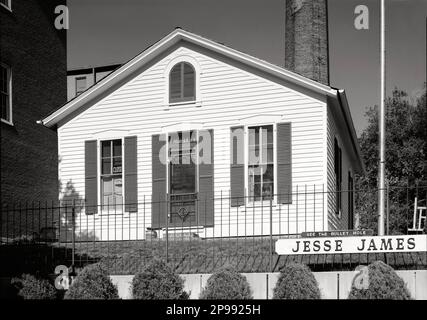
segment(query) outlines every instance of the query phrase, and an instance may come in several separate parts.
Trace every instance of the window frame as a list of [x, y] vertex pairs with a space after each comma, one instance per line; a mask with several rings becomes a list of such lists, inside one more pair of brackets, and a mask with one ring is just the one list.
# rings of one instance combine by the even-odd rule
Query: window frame
[[[103, 137], [97, 139], [97, 180], [98, 182], [97, 199], [100, 214], [111, 215], [121, 215], [129, 213], [125, 211], [126, 206], [125, 205], [125, 169], [126, 171], [125, 164], [125, 152], [124, 137], [111, 136], [113, 137]], [[111, 141], [114, 140], [121, 140], [122, 166], [122, 194], [123, 200], [122, 205], [120, 210], [117, 210], [115, 205], [113, 209], [107, 210], [104, 209], [103, 201], [102, 188], [102, 142], [107, 141]]]
[[[171, 69], [169, 73], [169, 104], [180, 104], [192, 102], [197, 100], [196, 91], [196, 72], [194, 66], [190, 63], [185, 61], [181, 61], [181, 62], [176, 63]], [[185, 67], [186, 65], [190, 67], [192, 71], [194, 79], [193, 92], [193, 96], [187, 97], [184, 96], [185, 92]], [[172, 75], [172, 71], [179, 65], [180, 67], [179, 83], [180, 87], [180, 97], [178, 98], [172, 98], [172, 89], [171, 87], [172, 83], [171, 79]]]
[[[189, 130], [172, 130], [164, 133], [166, 136], [166, 144], [165, 142], [166, 150], [166, 167], [167, 165], [166, 174], [166, 194], [170, 195], [170, 184], [171, 180], [170, 165], [171, 159], [169, 155], [169, 136], [172, 134], [176, 133], [189, 131], [189, 132], [193, 131], [196, 132], [197, 149], [196, 156], [196, 162], [195, 167], [196, 165], [195, 180], [195, 193], [198, 194], [199, 192], [199, 140], [200, 138], [199, 133], [200, 129], [191, 129]], [[190, 138], [191, 140], [191, 135]], [[190, 144], [191, 146], [191, 141]]]
[[[75, 97], [79, 96], [81, 94], [85, 91], [86, 91], [88, 87], [87, 86], [87, 76], [79, 76], [75, 77]], [[84, 90], [82, 91], [78, 91], [77, 88], [77, 84], [78, 80], [83, 80], [83, 78], [86, 82], [86, 85]]]
[[9, 115], [8, 113], [9, 119], [5, 119], [1, 118], [1, 122], [8, 124], [13, 126], [13, 115], [12, 96], [12, 69], [8, 64], [2, 62], [0, 63], [1, 67], [5, 68], [7, 72], [7, 88], [8, 92], [6, 93], [8, 97], [9, 105]]
[[245, 183], [244, 188], [245, 200], [242, 206], [264, 206], [270, 203], [270, 199], [264, 200], [250, 201], [249, 196], [249, 132], [249, 128], [254, 127], [268, 126], [271, 125], [273, 126], [273, 196], [271, 200], [273, 206], [277, 205], [277, 121], [268, 121], [266, 122], [252, 123], [244, 125], [244, 179]]
[[[202, 99], [200, 87], [201, 70], [198, 61], [194, 57], [187, 54], [183, 54], [176, 57], [169, 62], [164, 70], [164, 76], [163, 74], [164, 84], [164, 101], [163, 110], [166, 111], [170, 110], [171, 108], [175, 109], [181, 107], [202, 107]], [[193, 67], [194, 73], [195, 88], [194, 89], [195, 98], [191, 101], [175, 102], [170, 103], [170, 73], [175, 65], [182, 62], [187, 63]]]
[[343, 209], [342, 206], [342, 195], [343, 191], [342, 186], [342, 173], [343, 169], [342, 164], [342, 150], [337, 135], [334, 138], [334, 169], [335, 179], [334, 183], [335, 187], [335, 198], [334, 209], [335, 215], [339, 218], [341, 218]]
[[1, 2], [0, 1], [0, 5], [9, 11], [12, 12], [12, 0], [6, 0], [7, 2], [7, 4], [5, 4]]

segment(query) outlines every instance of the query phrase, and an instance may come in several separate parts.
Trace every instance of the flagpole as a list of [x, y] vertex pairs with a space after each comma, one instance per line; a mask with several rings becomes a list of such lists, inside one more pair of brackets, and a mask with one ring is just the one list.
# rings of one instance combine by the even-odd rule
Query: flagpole
[[381, 18], [380, 53], [381, 75], [381, 84], [379, 124], [379, 184], [378, 207], [378, 235], [384, 235], [384, 229], [385, 225], [384, 221], [385, 209], [385, 115], [386, 117], [385, 108], [385, 96], [386, 92], [385, 75], [385, 0], [381, 0]]

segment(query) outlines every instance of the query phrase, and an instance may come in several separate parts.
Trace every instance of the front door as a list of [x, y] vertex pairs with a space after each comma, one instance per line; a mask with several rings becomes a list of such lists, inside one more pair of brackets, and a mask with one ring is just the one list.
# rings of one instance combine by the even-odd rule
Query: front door
[[174, 133], [169, 135], [169, 190], [170, 198], [169, 225], [173, 227], [182, 227], [197, 226], [198, 222], [197, 215], [197, 165], [196, 161], [197, 153], [197, 132], [192, 131]]

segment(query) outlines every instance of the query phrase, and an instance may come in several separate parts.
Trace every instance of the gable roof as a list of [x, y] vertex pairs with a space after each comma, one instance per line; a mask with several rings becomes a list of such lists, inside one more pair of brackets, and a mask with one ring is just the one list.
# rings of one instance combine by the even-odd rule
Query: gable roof
[[[301, 86], [319, 94], [331, 97], [337, 100], [342, 108], [355, 153], [360, 160], [360, 150], [358, 146], [356, 133], [354, 129], [344, 90], [339, 90], [325, 85], [278, 66], [236, 50], [219, 43], [179, 28], [176, 29], [152, 45], [107, 76], [100, 81], [96, 83], [85, 91], [37, 122], [47, 127], [51, 128], [55, 126], [62, 120], [84, 106], [96, 97], [102, 94], [117, 84], [138, 69], [166, 50], [183, 40], [205, 48], [239, 62], [282, 79]], [[361, 161], [360, 166], [363, 171], [363, 165]]]

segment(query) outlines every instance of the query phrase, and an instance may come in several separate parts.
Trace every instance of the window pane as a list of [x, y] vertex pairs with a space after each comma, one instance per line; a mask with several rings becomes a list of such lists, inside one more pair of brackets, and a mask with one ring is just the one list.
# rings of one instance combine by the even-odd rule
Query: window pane
[[264, 165], [262, 166], [263, 170], [263, 182], [273, 182], [274, 178], [274, 174], [273, 165], [271, 164], [267, 165]]
[[122, 194], [122, 178], [115, 178], [113, 179], [114, 183], [114, 189], [113, 191], [116, 196], [121, 196]]
[[103, 196], [107, 196], [112, 194], [113, 191], [112, 186], [112, 179], [110, 178], [104, 178], [106, 177], [102, 178], [102, 192]]
[[121, 174], [122, 172], [122, 158], [120, 157], [116, 157], [114, 158], [113, 159], [113, 164], [112, 173], [115, 174]]
[[121, 156], [122, 154], [122, 144], [121, 140], [114, 140], [113, 143], [113, 155], [114, 157]]
[[259, 164], [260, 162], [260, 158], [259, 160], [260, 154], [259, 146], [251, 146], [249, 147], [249, 151], [248, 158], [249, 164]]
[[264, 183], [262, 189], [262, 194], [263, 200], [269, 200], [273, 194], [273, 183]]
[[262, 157], [261, 161], [263, 164], [272, 163], [274, 162], [273, 156], [274, 158], [273, 149], [273, 145], [271, 144], [269, 145], [263, 145], [262, 148]]
[[80, 77], [76, 78], [76, 93], [80, 93], [86, 90], [87, 86], [87, 84], [86, 77]]
[[249, 145], [259, 145], [259, 131], [260, 127], [250, 127], [249, 129], [248, 127], [249, 135]]
[[195, 76], [194, 71], [192, 66], [186, 63], [184, 65], [184, 97], [187, 98], [193, 98], [195, 95]]
[[102, 157], [110, 157], [111, 155], [111, 142], [109, 141], [103, 141], [102, 144]]
[[111, 159], [109, 158], [104, 158], [106, 159], [102, 159], [102, 168], [101, 173], [104, 174], [111, 174]]
[[194, 163], [190, 164], [171, 164], [170, 173], [171, 171], [171, 184], [170, 186], [171, 194], [194, 193], [195, 191], [195, 178], [196, 168]]
[[0, 90], [5, 93], [7, 93], [8, 92], [7, 87], [7, 69], [1, 66], [0, 84]]
[[170, 88], [170, 100], [179, 99], [181, 98], [181, 63], [180, 63], [176, 65], [175, 65], [171, 71], [170, 74], [170, 80], [169, 78], [170, 84], [169, 82]]
[[8, 114], [9, 112], [8, 100], [8, 96], [2, 93], [1, 96], [1, 118], [5, 120], [9, 120]]

